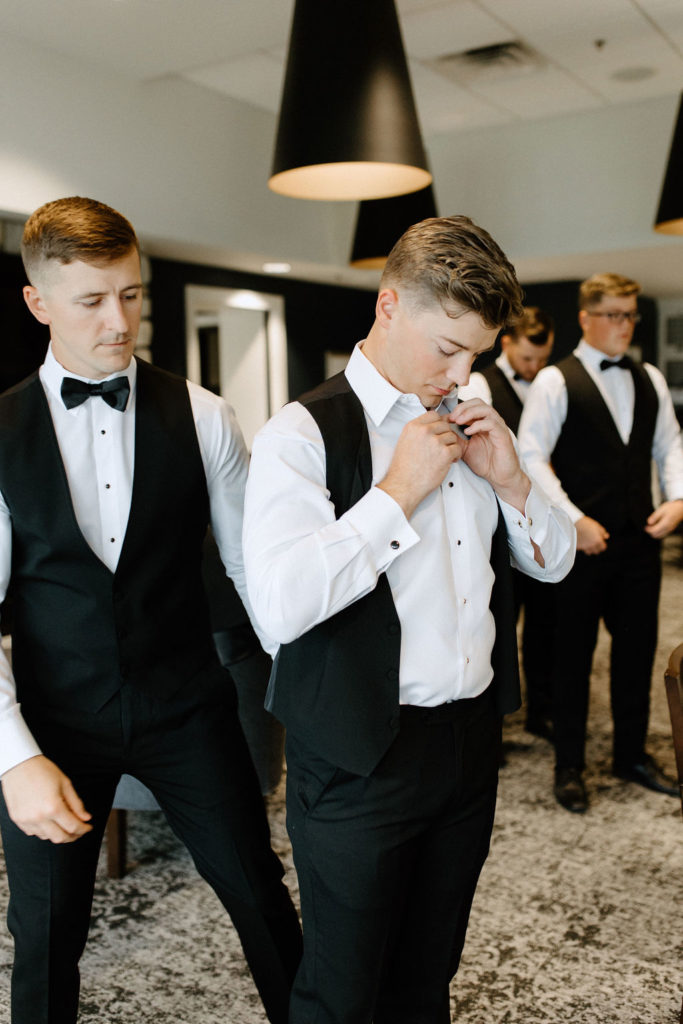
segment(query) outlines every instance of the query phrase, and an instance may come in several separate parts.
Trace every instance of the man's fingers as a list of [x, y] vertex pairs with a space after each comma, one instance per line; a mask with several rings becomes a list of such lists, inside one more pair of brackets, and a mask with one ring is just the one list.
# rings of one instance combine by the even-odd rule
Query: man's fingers
[[57, 813], [49, 824], [56, 827], [62, 835], [69, 838], [60, 840], [65, 841], [76, 839], [92, 830], [92, 825], [88, 824], [72, 813], [65, 804], [63, 810]]
[[64, 801], [69, 810], [82, 822], [88, 822], [92, 815], [87, 811], [83, 803], [74, 788], [70, 780], [67, 778], [64, 783], [63, 790], [63, 795]]
[[[79, 830], [75, 832], [71, 832], [62, 827], [56, 820], [42, 822], [40, 828], [31, 834], [35, 835], [39, 838], [57, 844], [64, 844], [74, 842], [85, 833]], [[83, 824], [79, 822], [80, 829], [84, 828]], [[72, 820], [77, 821], [77, 819]]]

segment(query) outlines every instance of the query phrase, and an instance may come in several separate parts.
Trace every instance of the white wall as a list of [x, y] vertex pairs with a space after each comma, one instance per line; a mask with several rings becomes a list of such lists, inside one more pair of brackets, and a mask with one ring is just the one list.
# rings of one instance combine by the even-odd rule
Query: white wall
[[558, 254], [579, 253], [668, 245], [652, 229], [678, 104], [677, 96], [606, 108], [544, 120], [519, 122], [513, 126], [463, 133], [456, 138], [443, 136], [431, 139], [429, 147], [441, 213], [466, 212], [490, 229], [498, 241], [518, 259]]
[[304, 203], [274, 195], [266, 187], [275, 133], [274, 116], [179, 79], [160, 79], [140, 84], [14, 41], [0, 40], [0, 210], [24, 215], [51, 198], [74, 194], [93, 196], [118, 208], [132, 220], [140, 236], [275, 255], [280, 251], [297, 257], [333, 263], [345, 245], [352, 209], [332, 204]]

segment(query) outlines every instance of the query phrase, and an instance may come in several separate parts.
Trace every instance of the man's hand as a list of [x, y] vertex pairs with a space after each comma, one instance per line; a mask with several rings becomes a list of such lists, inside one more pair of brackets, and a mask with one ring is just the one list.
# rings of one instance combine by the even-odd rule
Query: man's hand
[[458, 461], [469, 446], [469, 442], [462, 439], [453, 431], [447, 419], [433, 411], [428, 411], [410, 422], [403, 428], [386, 475], [378, 486], [389, 494], [401, 507], [408, 520], [423, 499], [442, 483], [452, 463]]
[[662, 539], [673, 531], [683, 519], [683, 500], [674, 500], [662, 503], [648, 518], [645, 530], [650, 536], [656, 539]]
[[584, 516], [576, 522], [577, 538], [577, 550], [589, 555], [595, 555], [604, 552], [607, 548], [607, 541], [610, 536], [608, 532], [600, 523], [588, 516]]
[[54, 843], [64, 843], [73, 842], [91, 830], [90, 817], [67, 776], [51, 761], [43, 755], [37, 755], [22, 762], [6, 772], [2, 778], [2, 789], [10, 818], [27, 835], [49, 840]]
[[520, 464], [509, 429], [494, 408], [480, 399], [472, 399], [459, 403], [448, 416], [449, 420], [465, 428], [470, 439], [463, 455], [463, 460], [475, 474], [488, 481], [501, 499], [524, 513], [524, 511], [531, 484]]

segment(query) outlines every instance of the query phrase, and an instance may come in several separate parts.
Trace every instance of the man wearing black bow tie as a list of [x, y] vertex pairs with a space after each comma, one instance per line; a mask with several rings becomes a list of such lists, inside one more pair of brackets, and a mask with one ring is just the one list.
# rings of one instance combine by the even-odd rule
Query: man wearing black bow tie
[[[648, 722], [650, 680], [657, 639], [657, 611], [660, 583], [660, 543], [683, 519], [683, 446], [669, 391], [661, 373], [653, 365], [637, 363], [626, 355], [639, 316], [637, 308], [638, 283], [614, 273], [593, 275], [579, 287], [579, 321], [584, 336], [571, 356], [540, 372], [530, 390], [520, 424], [520, 449], [531, 473], [549, 495], [569, 513], [577, 528], [577, 558], [571, 573], [555, 588], [558, 622], [554, 696], [556, 758], [555, 797], [569, 811], [583, 813], [589, 805], [583, 778], [590, 673], [600, 617], [612, 636], [611, 691], [613, 722], [613, 773], [618, 777], [676, 797], [679, 791], [645, 751]], [[667, 500], [652, 508], [651, 459], [657, 464], [661, 489]]]
[[272, 850], [259, 786], [238, 721], [234, 686], [216, 659], [200, 575], [201, 547], [210, 520], [226, 568], [246, 601], [241, 554], [242, 502], [247, 466], [244, 443], [230, 407], [217, 396], [132, 358], [143, 304], [138, 242], [132, 227], [119, 213], [90, 199], [71, 198], [42, 206], [26, 223], [22, 252], [29, 282], [23, 292], [30, 310], [50, 331], [50, 346], [41, 370], [0, 398], [0, 598], [10, 582], [14, 601], [13, 670], [0, 660], [0, 821], [10, 889], [9, 926], [15, 941], [12, 999], [12, 1024], [74, 1024], [77, 1018], [80, 956], [86, 941], [98, 853], [119, 775], [129, 772], [148, 785], [234, 921], [270, 1021], [286, 1024], [290, 985], [300, 957], [298, 919], [282, 881], [282, 869]]

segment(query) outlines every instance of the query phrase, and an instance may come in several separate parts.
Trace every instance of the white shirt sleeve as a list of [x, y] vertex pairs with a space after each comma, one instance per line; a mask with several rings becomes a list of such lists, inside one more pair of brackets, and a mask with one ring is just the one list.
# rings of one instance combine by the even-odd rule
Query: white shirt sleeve
[[260, 628], [252, 610], [247, 589], [242, 551], [242, 533], [244, 498], [249, 462], [247, 449], [233, 409], [225, 400], [188, 381], [188, 387], [201, 455], [205, 472], [210, 505], [210, 521], [223, 566], [230, 577], [265, 650], [272, 655], [278, 647]]
[[549, 463], [566, 418], [568, 405], [566, 386], [563, 375], [557, 367], [552, 366], [541, 369], [529, 389], [519, 425], [518, 438], [520, 455], [532, 480], [539, 484], [552, 503], [563, 509], [575, 524], [585, 514], [571, 502]]
[[680, 427], [675, 412], [670, 392], [663, 374], [655, 367], [650, 364], [644, 364], [658, 395], [659, 405], [653, 441], [652, 456], [657, 466], [661, 488], [667, 500], [683, 499], [683, 440]]
[[[16, 699], [16, 687], [12, 672], [4, 649], [0, 648], [0, 776], [14, 766], [27, 759], [41, 753], [21, 714], [20, 707]], [[4, 600], [9, 582], [11, 570], [11, 550], [12, 538], [10, 513], [1, 494], [0, 497], [0, 601]]]
[[[499, 503], [506, 525], [512, 565], [527, 575], [544, 582], [552, 583], [561, 581], [573, 567], [576, 551], [576, 531], [564, 512], [548, 501], [547, 497], [532, 479], [532, 486], [527, 499], [523, 515], [514, 507], [499, 499]], [[536, 560], [532, 540], [543, 556], [544, 565], [540, 566]]]
[[382, 490], [374, 486], [338, 520], [326, 486], [325, 450], [319, 428], [306, 409], [298, 403], [291, 403], [270, 420], [254, 439], [245, 506], [244, 553], [249, 593], [255, 614], [264, 631], [281, 643], [290, 642], [374, 589], [379, 576], [398, 555], [420, 541], [397, 503]]

